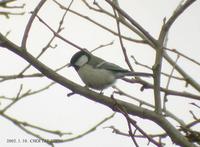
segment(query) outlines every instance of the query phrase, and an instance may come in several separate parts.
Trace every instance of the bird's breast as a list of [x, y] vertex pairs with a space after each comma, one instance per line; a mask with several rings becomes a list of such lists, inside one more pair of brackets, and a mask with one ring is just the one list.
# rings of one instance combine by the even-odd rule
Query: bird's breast
[[111, 85], [115, 82], [115, 78], [113, 74], [109, 71], [104, 69], [93, 68], [89, 65], [85, 65], [79, 69], [78, 72], [79, 75], [83, 82], [88, 86], [95, 89], [101, 90], [106, 88]]

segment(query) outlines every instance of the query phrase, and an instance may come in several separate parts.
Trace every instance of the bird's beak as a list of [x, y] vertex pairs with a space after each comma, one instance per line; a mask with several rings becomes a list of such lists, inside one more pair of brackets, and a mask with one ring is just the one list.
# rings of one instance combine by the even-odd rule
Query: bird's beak
[[73, 65], [69, 63], [68, 62], [67, 67], [71, 67]]

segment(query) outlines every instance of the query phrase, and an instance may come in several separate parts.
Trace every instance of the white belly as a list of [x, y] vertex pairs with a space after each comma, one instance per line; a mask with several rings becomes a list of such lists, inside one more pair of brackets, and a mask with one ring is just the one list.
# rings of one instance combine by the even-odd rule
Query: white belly
[[112, 73], [106, 70], [102, 69], [95, 69], [90, 67], [90, 65], [85, 65], [79, 69], [78, 72], [79, 75], [84, 83], [88, 86], [95, 89], [101, 90], [106, 88], [111, 85], [115, 82], [115, 78]]

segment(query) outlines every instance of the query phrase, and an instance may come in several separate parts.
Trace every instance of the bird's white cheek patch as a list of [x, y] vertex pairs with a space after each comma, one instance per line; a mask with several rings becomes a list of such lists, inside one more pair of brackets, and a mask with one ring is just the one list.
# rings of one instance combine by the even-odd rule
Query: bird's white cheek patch
[[81, 56], [75, 63], [75, 65], [80, 67], [87, 63], [88, 61], [88, 57], [85, 55]]

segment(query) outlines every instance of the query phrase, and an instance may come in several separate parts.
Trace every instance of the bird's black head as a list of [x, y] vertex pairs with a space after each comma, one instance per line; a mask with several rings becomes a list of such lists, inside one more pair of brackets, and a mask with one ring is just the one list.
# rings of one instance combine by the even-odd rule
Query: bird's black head
[[80, 51], [74, 54], [71, 59], [70, 62], [70, 66], [72, 66], [77, 70], [81, 67], [87, 63], [88, 63], [89, 59], [90, 61], [90, 56], [89, 52], [85, 51], [81, 50], [83, 51]]

